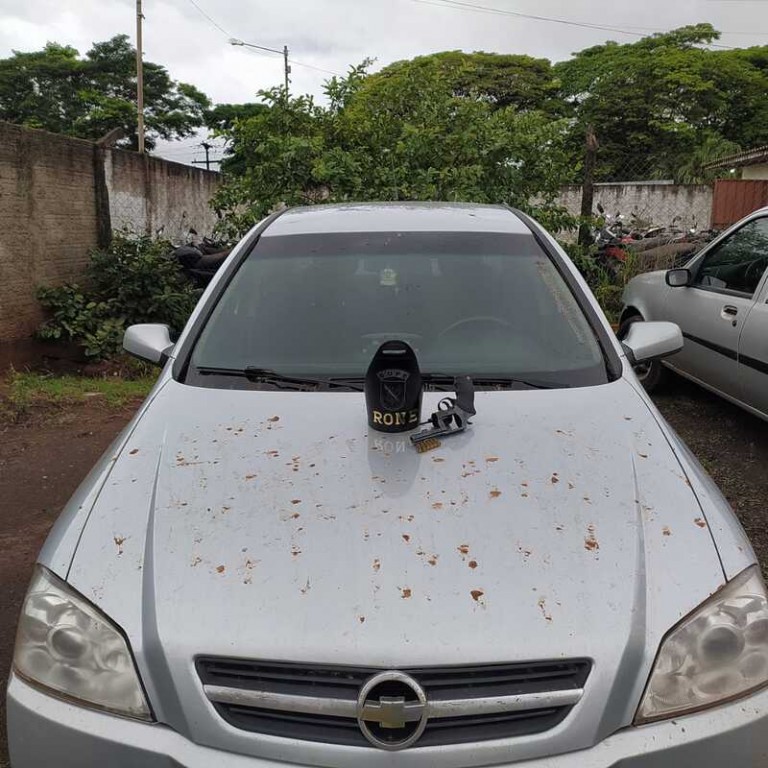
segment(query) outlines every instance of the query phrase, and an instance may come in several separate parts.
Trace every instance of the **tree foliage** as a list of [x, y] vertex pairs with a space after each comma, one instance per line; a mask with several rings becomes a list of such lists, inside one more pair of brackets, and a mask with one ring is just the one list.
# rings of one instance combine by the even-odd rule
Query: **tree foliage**
[[[28, 126], [88, 139], [97, 139], [116, 128], [122, 128], [126, 136], [123, 145], [136, 147], [136, 101], [135, 50], [125, 35], [118, 35], [107, 41], [95, 43], [83, 58], [73, 47], [48, 42], [43, 50], [34, 52], [14, 52], [11, 57], [0, 60], [0, 119]], [[170, 139], [188, 136], [203, 123], [203, 113], [210, 105], [208, 98], [192, 85], [173, 81], [164, 66], [145, 61], [144, 70], [145, 121], [149, 148], [159, 138]]]
[[455, 70], [441, 66], [397, 66], [395, 72], [366, 76], [366, 64], [352, 69], [346, 78], [333, 78], [327, 85], [328, 107], [320, 107], [309, 97], [288, 98], [280, 88], [260, 93], [268, 109], [254, 116], [237, 121], [226, 134], [244, 171], [226, 183], [215, 203], [238, 232], [280, 204], [294, 205], [321, 201], [390, 200], [449, 200], [512, 204], [527, 207], [534, 197], [552, 214], [562, 215], [550, 205], [565, 178], [571, 161], [566, 152], [567, 122], [533, 108], [501, 104], [486, 92], [457, 90]]
[[708, 48], [720, 35], [710, 24], [699, 24], [652, 36], [630, 44], [610, 42], [581, 51], [569, 60], [558, 64], [553, 68], [561, 84], [561, 95], [574, 117], [574, 148], [580, 145], [587, 125], [593, 125], [600, 142], [598, 179], [631, 180], [641, 177], [701, 180], [706, 176], [697, 160], [737, 149], [768, 142], [768, 103], [764, 95], [768, 87], [768, 48], [737, 50]]

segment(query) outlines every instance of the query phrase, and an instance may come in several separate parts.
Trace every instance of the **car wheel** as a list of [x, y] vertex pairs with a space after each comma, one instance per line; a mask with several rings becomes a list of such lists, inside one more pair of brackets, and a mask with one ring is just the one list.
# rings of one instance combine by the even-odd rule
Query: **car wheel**
[[[633, 366], [634, 371], [637, 377], [645, 389], [649, 394], [658, 391], [664, 384], [668, 375], [668, 370], [657, 360], [655, 361], [640, 363]], [[627, 318], [621, 323], [617, 335], [620, 340], [624, 339], [628, 332], [631, 325], [637, 322], [644, 322], [644, 318], [639, 315], [634, 315]]]

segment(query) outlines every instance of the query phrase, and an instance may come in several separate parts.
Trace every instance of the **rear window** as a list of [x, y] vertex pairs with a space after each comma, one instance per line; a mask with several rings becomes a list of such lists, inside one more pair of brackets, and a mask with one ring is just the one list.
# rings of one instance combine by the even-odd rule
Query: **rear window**
[[[274, 370], [284, 374], [320, 376], [363, 376], [378, 346], [391, 338], [407, 341], [415, 350], [422, 373], [461, 374], [541, 379], [565, 386], [597, 384], [607, 380], [604, 358], [591, 326], [555, 265], [530, 234], [432, 233], [356, 233], [262, 237], [238, 269], [209, 318], [191, 355], [190, 377], [197, 368], [242, 369], [249, 366]], [[208, 375], [204, 384], [215, 385]]]

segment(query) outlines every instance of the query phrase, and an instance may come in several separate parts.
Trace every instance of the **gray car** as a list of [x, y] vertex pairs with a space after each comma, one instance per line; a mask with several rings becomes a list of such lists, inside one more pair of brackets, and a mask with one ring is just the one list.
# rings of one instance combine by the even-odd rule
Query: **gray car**
[[625, 290], [620, 337], [635, 323], [645, 320], [666, 320], [679, 324], [685, 339], [684, 349], [674, 357], [641, 365], [636, 371], [648, 390], [653, 391], [662, 383], [667, 367], [763, 419], [768, 420], [768, 207], [745, 217], [699, 253], [682, 269], [650, 272], [631, 279]]
[[[753, 549], [721, 494], [651, 403], [630, 366], [680, 350], [680, 329], [669, 323], [636, 323], [619, 344], [581, 277], [552, 237], [527, 216], [507, 208], [463, 205], [373, 204], [288, 210], [259, 224], [230, 255], [174, 345], [163, 326], [136, 326], [126, 332], [126, 349], [165, 367], [150, 397], [67, 505], [42, 551], [24, 604], [7, 698], [12, 767], [275, 768], [288, 764], [337, 768], [518, 765], [533, 768], [745, 768], [768, 763], [768, 601]], [[371, 361], [394, 341], [414, 351], [420, 373], [421, 424], [451, 408], [453, 384], [473, 379], [475, 416], [452, 424], [452, 433], [416, 446], [411, 432], [382, 432], [368, 426], [367, 396], [380, 397], [385, 416], [398, 407], [406, 375], [386, 374], [380, 392], [365, 379]]]

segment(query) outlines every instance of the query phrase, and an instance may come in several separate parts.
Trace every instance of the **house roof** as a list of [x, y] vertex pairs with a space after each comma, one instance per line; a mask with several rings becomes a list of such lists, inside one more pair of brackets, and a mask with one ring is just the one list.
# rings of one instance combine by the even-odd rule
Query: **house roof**
[[741, 167], [749, 165], [768, 163], [768, 145], [764, 145], [759, 147], [722, 157], [703, 166], [707, 170], [712, 170], [723, 167]]

